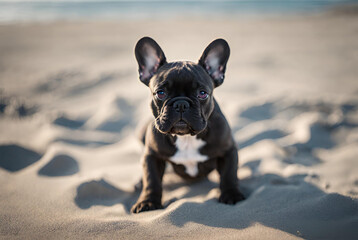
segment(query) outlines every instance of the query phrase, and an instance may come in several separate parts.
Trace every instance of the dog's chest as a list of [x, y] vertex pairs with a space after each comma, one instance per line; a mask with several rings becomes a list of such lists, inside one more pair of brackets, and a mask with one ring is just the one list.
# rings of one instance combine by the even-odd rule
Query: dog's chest
[[186, 135], [184, 136], [177, 136], [175, 144], [178, 151], [169, 159], [173, 162], [177, 164], [181, 164], [185, 166], [187, 175], [194, 177], [198, 174], [198, 163], [206, 161], [208, 158], [208, 156], [202, 155], [198, 150], [205, 145], [204, 141], [195, 137], [197, 136]]

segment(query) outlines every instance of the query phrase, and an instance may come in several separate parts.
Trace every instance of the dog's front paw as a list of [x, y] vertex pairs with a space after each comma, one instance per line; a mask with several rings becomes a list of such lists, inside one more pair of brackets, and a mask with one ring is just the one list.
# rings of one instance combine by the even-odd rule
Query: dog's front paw
[[219, 202], [222, 203], [226, 204], [233, 205], [240, 201], [245, 199], [245, 198], [241, 192], [235, 189], [236, 190], [229, 190], [221, 193], [220, 197], [219, 198]]
[[133, 206], [131, 209], [131, 212], [134, 213], [138, 213], [146, 211], [156, 210], [157, 209], [161, 209], [163, 208], [162, 204], [157, 202], [147, 200], [145, 201], [139, 201], [135, 204]]

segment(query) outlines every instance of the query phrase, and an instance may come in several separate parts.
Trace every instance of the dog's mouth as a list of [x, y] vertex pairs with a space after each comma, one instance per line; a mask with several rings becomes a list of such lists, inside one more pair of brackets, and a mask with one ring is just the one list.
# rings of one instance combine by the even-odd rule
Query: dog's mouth
[[170, 131], [171, 134], [183, 135], [188, 134], [194, 134], [194, 132], [192, 128], [190, 126], [185, 120], [181, 119], [180, 120], [173, 124], [173, 125]]
[[180, 120], [176, 122], [173, 126], [174, 127], [181, 128], [185, 128], [189, 126], [187, 122], [183, 120]]
[[155, 118], [155, 126], [161, 133], [165, 134], [180, 135], [184, 135], [188, 134], [192, 135], [196, 135], [203, 131], [206, 127], [206, 121], [203, 117], [195, 115], [195, 111], [190, 114], [186, 113], [187, 114], [179, 114], [173, 111], [169, 111]]

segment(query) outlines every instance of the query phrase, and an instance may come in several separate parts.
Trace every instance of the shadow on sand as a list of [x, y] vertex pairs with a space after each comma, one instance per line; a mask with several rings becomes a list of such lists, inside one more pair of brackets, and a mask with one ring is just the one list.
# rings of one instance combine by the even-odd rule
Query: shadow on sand
[[41, 157], [41, 155], [31, 150], [25, 148], [18, 145], [4, 145], [0, 146], [0, 167], [3, 168], [8, 171], [13, 172], [19, 171], [29, 166], [38, 161]]
[[77, 192], [76, 196], [74, 200], [77, 206], [82, 209], [87, 209], [94, 205], [112, 206], [116, 204], [123, 204], [125, 208], [127, 213], [129, 213], [131, 207], [135, 202], [139, 195], [140, 194], [136, 192], [132, 193], [121, 190], [117, 188], [105, 181], [106, 180], [100, 179], [102, 180], [95, 180], [83, 183], [77, 188]]
[[[169, 218], [170, 222], [179, 227], [183, 226], [188, 222], [192, 222], [218, 228], [224, 228], [243, 229], [257, 223], [295, 235], [308, 239], [316, 239], [320, 238], [327, 239], [353, 239], [358, 233], [358, 204], [357, 200], [337, 194], [326, 194], [316, 187], [301, 180], [305, 176], [294, 176], [290, 178], [282, 178], [276, 175], [269, 174], [253, 179], [242, 180], [241, 184], [248, 198], [244, 201], [238, 203], [234, 206], [225, 205], [217, 203], [216, 199], [210, 199], [203, 203], [191, 202], [184, 202], [175, 208], [166, 210], [171, 212], [165, 217]], [[251, 187], [255, 187], [255, 190], [248, 195]], [[339, 219], [350, 219], [346, 222], [337, 221]], [[221, 221], [216, 220], [218, 214], [225, 217], [220, 217]]]
[[[158, 218], [166, 218], [162, 221], [169, 221], [177, 227], [182, 227], [189, 222], [193, 222], [211, 227], [222, 228], [243, 229], [257, 223], [301, 237], [308, 239], [336, 239], [341, 238], [354, 239], [358, 232], [358, 200], [335, 193], [327, 194], [312, 184], [305, 182], [306, 175], [295, 175], [286, 179], [274, 174], [266, 174], [241, 180], [241, 189], [247, 199], [233, 206], [219, 203], [215, 198], [202, 202], [191, 201], [190, 197], [201, 196], [205, 197], [213, 188], [218, 187], [218, 184], [208, 180], [204, 180], [190, 185], [187, 192], [180, 199], [186, 200], [176, 204], [178, 197], [165, 201], [163, 214], [158, 214]], [[128, 213], [139, 195], [139, 191], [130, 193], [117, 188], [103, 180], [82, 183], [77, 189], [76, 204], [80, 209], [87, 209], [94, 205], [112, 206], [116, 204], [122, 204]], [[164, 195], [169, 191], [187, 186], [184, 182], [164, 184]], [[221, 221], [216, 221], [219, 213]]]
[[64, 176], [69, 176], [75, 174], [79, 171], [79, 167], [77, 161], [70, 156], [62, 154], [56, 156], [52, 159], [44, 166], [40, 169], [38, 173], [39, 175], [55, 177]]

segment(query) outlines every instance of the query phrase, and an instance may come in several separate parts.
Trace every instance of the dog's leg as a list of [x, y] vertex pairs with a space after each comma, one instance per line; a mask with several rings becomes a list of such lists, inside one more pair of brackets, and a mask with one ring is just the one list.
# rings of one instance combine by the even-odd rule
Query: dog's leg
[[219, 198], [219, 202], [232, 205], [237, 202], [245, 199], [241, 192], [239, 191], [238, 186], [238, 179], [237, 175], [238, 165], [238, 155], [236, 147], [234, 147], [227, 151], [225, 155], [217, 160], [217, 169], [220, 175], [220, 186], [221, 194]]
[[143, 166], [143, 174], [142, 183], [143, 185], [141, 194], [136, 204], [133, 205], [131, 212], [135, 213], [139, 213], [145, 211], [153, 210], [162, 208], [161, 200], [162, 196], [162, 179], [165, 169], [166, 162], [162, 160], [160, 160], [150, 155], [145, 155], [143, 161], [142, 160]]

